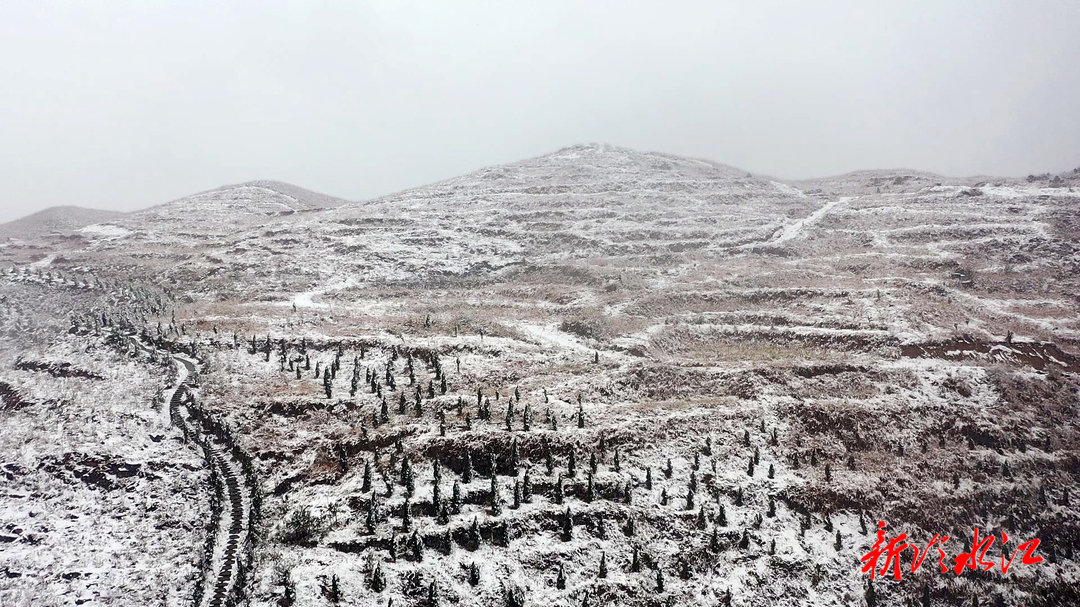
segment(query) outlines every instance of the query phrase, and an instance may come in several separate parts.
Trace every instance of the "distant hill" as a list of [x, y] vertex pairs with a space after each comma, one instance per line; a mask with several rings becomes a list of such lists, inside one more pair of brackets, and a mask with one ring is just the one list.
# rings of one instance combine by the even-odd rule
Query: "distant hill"
[[287, 183], [270, 180], [259, 180], [223, 186], [210, 190], [201, 192], [135, 212], [134, 215], [151, 215], [172, 208], [191, 210], [192, 206], [203, 207], [231, 207], [240, 211], [267, 213], [337, 207], [349, 203], [349, 201], [309, 190]]
[[115, 220], [127, 214], [121, 212], [86, 208], [74, 206], [55, 206], [0, 225], [0, 240], [11, 238], [29, 239], [47, 235], [51, 233], [73, 231], [97, 223]]
[[307, 208], [329, 208], [347, 204], [351, 201], [305, 189], [292, 184], [270, 180], [257, 180], [233, 186], [225, 186], [221, 189], [240, 187], [255, 187], [262, 188], [279, 193], [292, 198], [299, 204]]
[[276, 181], [262, 180], [224, 186], [131, 213], [127, 222], [143, 226], [165, 223], [201, 229], [227, 229], [238, 222], [244, 224], [261, 223], [269, 217], [289, 215], [295, 212], [337, 207], [350, 201], [311, 191], [294, 185]]
[[0, 240], [11, 238], [30, 239], [56, 232], [74, 231], [93, 224], [125, 219], [158, 221], [162, 220], [189, 223], [235, 221], [250, 217], [283, 215], [299, 211], [337, 207], [351, 202], [279, 181], [259, 180], [238, 184], [224, 186], [130, 213], [92, 209], [74, 206], [56, 206], [0, 225]]

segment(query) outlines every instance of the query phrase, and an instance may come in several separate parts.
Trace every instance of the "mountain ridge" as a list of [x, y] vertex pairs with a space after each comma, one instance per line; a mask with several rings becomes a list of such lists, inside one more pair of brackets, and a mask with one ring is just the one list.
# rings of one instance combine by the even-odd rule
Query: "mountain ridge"
[[[491, 183], [493, 191], [505, 192], [557, 193], [579, 188], [591, 180], [594, 191], [581, 193], [602, 194], [604, 190], [598, 184], [617, 184], [619, 174], [649, 171], [666, 177], [665, 181], [730, 180], [733, 187], [748, 184], [747, 180], [770, 183], [779, 188], [790, 188], [800, 193], [828, 191], [838, 193], [886, 188], [922, 188], [945, 184], [971, 187], [982, 183], [1019, 184], [1022, 178], [985, 176], [951, 177], [915, 169], [865, 169], [819, 178], [787, 179], [745, 170], [708, 159], [651, 151], [640, 151], [622, 146], [596, 142], [566, 146], [545, 154], [506, 163], [486, 166], [463, 174], [370, 198], [350, 200], [329, 195], [281, 181], [265, 179], [224, 185], [130, 212], [87, 209], [75, 206], [50, 207], [0, 225], [0, 238], [33, 237], [52, 232], [78, 230], [94, 223], [140, 218], [170, 220], [187, 219], [201, 213], [216, 221], [221, 219], [221, 209], [227, 209], [239, 218], [254, 220], [262, 217], [345, 207], [368, 207], [439, 189], [455, 189], [466, 183], [475, 190], [475, 182]], [[47, 218], [44, 227], [27, 229], [20, 221], [34, 217]], [[61, 216], [74, 213], [75, 217], [65, 220]], [[548, 183], [536, 184], [538, 175]]]
[[[224, 195], [247, 189], [264, 190], [271, 193], [269, 198], [279, 198], [278, 203], [283, 207], [290, 207], [292, 211], [301, 211], [330, 208], [354, 203], [349, 200], [332, 196], [277, 180], [256, 180], [234, 184], [229, 184], [198, 192], [169, 201], [128, 212], [89, 208], [72, 205], [61, 205], [49, 207], [0, 225], [0, 239], [12, 237], [37, 237], [53, 232], [75, 231], [94, 224], [152, 215], [196, 199], [216, 198], [224, 200]], [[31, 225], [44, 222], [41, 228]], [[258, 202], [257, 198], [249, 201]]]

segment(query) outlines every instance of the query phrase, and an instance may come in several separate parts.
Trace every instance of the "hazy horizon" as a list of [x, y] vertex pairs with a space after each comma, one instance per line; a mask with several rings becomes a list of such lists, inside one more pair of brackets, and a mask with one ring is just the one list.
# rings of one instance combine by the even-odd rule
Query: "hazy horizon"
[[607, 6], [556, 2], [527, 6], [467, 2], [451, 5], [213, 5], [161, 4], [73, 5], [45, 2], [8, 5], [0, 30], [0, 50], [19, 59], [0, 66], [5, 86], [0, 98], [0, 160], [0, 223], [58, 205], [132, 211], [226, 185], [266, 178], [351, 200], [366, 200], [498, 164], [539, 156], [569, 145], [594, 142], [710, 160], [782, 179], [798, 180], [872, 169], [912, 169], [952, 176], [1009, 176], [1066, 171], [1080, 165], [1080, 120], [1069, 104], [1080, 95], [1080, 47], [1072, 38], [1080, 7], [1067, 3], [911, 3], [892, 8], [836, 1], [824, 5], [677, 3], [663, 7], [638, 2]]

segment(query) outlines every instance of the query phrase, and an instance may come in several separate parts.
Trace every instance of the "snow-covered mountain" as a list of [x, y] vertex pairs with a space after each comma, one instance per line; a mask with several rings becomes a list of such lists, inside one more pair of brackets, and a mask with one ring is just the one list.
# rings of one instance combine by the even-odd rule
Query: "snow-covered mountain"
[[[31, 604], [39, 597], [129, 604], [211, 602], [238, 587], [250, 605], [534, 605], [909, 605], [929, 597], [932, 604], [1072, 605], [1077, 596], [1080, 514], [1069, 492], [1078, 482], [1080, 379], [1080, 175], [952, 178], [910, 170], [861, 171], [831, 178], [787, 182], [700, 160], [590, 143], [370, 200], [348, 203], [269, 181], [229, 186], [71, 230], [66, 236], [9, 241], [0, 250], [0, 468], [11, 489], [0, 494], [0, 584], [0, 603]], [[954, 536], [945, 549], [951, 562], [975, 526], [1017, 544], [1038, 536], [1045, 561], [999, 574], [940, 575], [935, 565], [869, 583], [859, 560], [873, 546], [877, 520], [923, 547], [935, 533]]]
[[263, 222], [268, 218], [300, 212], [340, 206], [348, 201], [304, 189], [290, 184], [274, 181], [253, 181], [240, 184], [224, 186], [133, 213], [127, 223], [140, 229], [155, 229], [164, 231], [170, 229], [185, 230], [197, 227], [228, 233], [237, 226]]
[[93, 224], [117, 219], [123, 216], [121, 212], [94, 209], [72, 206], [58, 206], [48, 208], [30, 215], [0, 225], [0, 241], [12, 238], [28, 240], [56, 233], [64, 233], [80, 229]]

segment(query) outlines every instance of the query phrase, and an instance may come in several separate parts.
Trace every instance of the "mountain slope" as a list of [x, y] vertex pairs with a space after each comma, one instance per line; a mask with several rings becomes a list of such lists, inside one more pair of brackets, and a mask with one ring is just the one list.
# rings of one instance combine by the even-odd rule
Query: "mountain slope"
[[238, 222], [248, 223], [261, 222], [270, 217], [343, 205], [348, 201], [308, 190], [286, 183], [274, 181], [254, 181], [233, 185], [229, 185], [192, 195], [130, 214], [133, 224], [169, 224], [181, 229], [191, 228], [197, 226], [202, 229], [229, 230]]
[[[115, 604], [146, 605], [145, 589], [161, 578], [171, 606], [196, 588], [199, 546], [209, 545], [206, 571], [215, 571], [221, 542], [201, 541], [202, 524], [220, 503], [190, 468], [174, 469], [182, 436], [152, 403], [150, 371], [171, 386], [166, 350], [199, 358], [197, 385], [184, 397], [251, 468], [263, 521], [247, 578], [251, 606], [318, 607], [340, 592], [342, 604], [544, 605], [615, 604], [631, 606], [725, 604], [740, 606], [865, 604], [860, 558], [873, 547], [877, 520], [921, 546], [940, 533], [954, 538], [943, 548], [950, 564], [977, 526], [980, 538], [1007, 530], [1013, 546], [1039, 536], [1041, 564], [1017, 564], [1013, 575], [909, 573], [907, 584], [876, 578], [877, 606], [908, 606], [925, 587], [934, 605], [1001, 596], [1007, 605], [1076, 605], [1080, 512], [1069, 492], [1080, 480], [1080, 400], [1080, 193], [1062, 180], [956, 179], [911, 171], [868, 171], [788, 185], [712, 162], [585, 144], [360, 203], [315, 209], [271, 183], [230, 186], [84, 230], [80, 238], [16, 242], [0, 248], [0, 350], [61, 337], [57, 349], [34, 348], [0, 372], [0, 422], [8, 453], [0, 470], [17, 490], [0, 494], [0, 511], [22, 513], [4, 531], [13, 559], [0, 550], [0, 578], [32, 605], [60, 593], [116, 592]], [[114, 508], [72, 508], [99, 453], [148, 473], [116, 480]], [[61, 568], [52, 557], [99, 526], [121, 551], [74, 550]], [[154, 555], [154, 570], [121, 576], [137, 549]], [[115, 332], [136, 332], [146, 346], [132, 350]], [[225, 554], [251, 554], [239, 542], [228, 542]]]
[[24, 217], [0, 225], [0, 240], [14, 238], [27, 240], [57, 232], [73, 231], [97, 223], [114, 220], [125, 215], [121, 212], [86, 208], [75, 206], [59, 206], [48, 208]]

